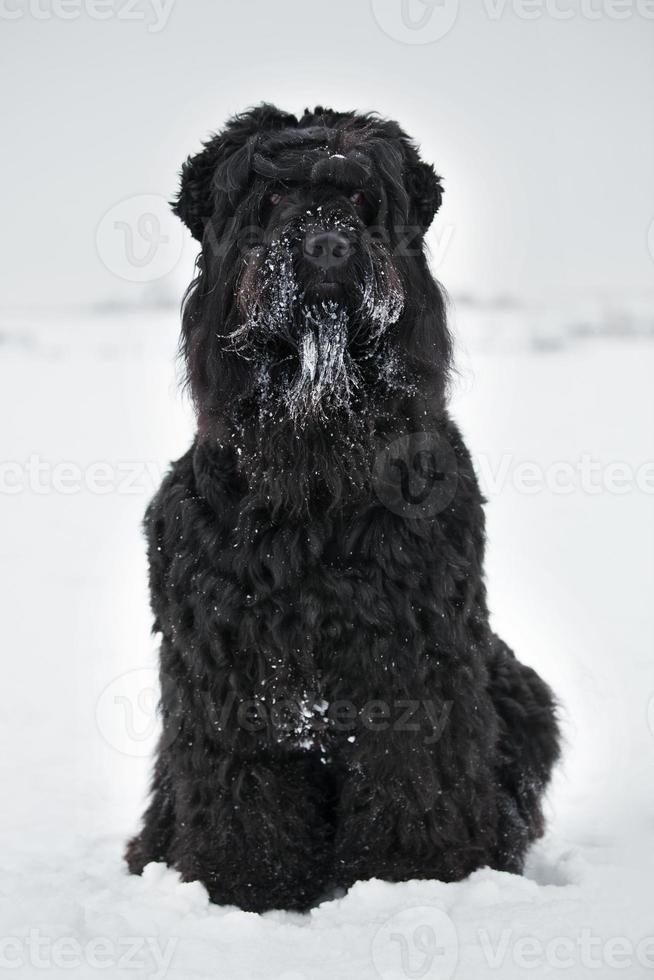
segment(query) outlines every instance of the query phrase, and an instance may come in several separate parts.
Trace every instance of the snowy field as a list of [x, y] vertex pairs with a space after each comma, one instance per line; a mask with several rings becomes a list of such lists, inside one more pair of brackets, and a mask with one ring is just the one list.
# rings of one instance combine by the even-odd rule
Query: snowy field
[[15, 314], [0, 318], [3, 439], [1, 576], [4, 597], [1, 741], [0, 971], [14, 977], [165, 977], [171, 980], [381, 980], [647, 977], [654, 975], [654, 515], [651, 379], [654, 373], [654, 341], [647, 337], [590, 339], [582, 335], [551, 345], [480, 342], [483, 330], [459, 314], [461, 352], [453, 406], [477, 461], [488, 501], [489, 595], [495, 628], [553, 685], [564, 706], [565, 758], [549, 797], [549, 834], [532, 852], [526, 878], [482, 870], [463, 882], [358, 883], [348, 894], [325, 902], [305, 916], [274, 911], [262, 916], [210, 905], [200, 884], [181, 884], [174, 872], [152, 864], [142, 879], [127, 876], [120, 854], [140, 815], [156, 731], [154, 676], [156, 649], [151, 637], [140, 517], [167, 461], [182, 453], [191, 437], [190, 411], [175, 389], [176, 315], [152, 312], [94, 316]]

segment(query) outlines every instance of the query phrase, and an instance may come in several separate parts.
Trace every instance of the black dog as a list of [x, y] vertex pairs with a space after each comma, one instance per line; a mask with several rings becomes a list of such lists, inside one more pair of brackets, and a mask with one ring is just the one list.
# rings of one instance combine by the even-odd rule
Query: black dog
[[129, 869], [139, 874], [148, 861], [166, 861], [188, 880], [202, 880], [213, 900], [250, 910], [305, 909], [333, 886], [347, 887], [359, 879], [461, 878], [482, 865], [520, 873], [528, 844], [544, 831], [540, 800], [559, 750], [552, 692], [490, 631], [483, 578], [484, 521], [480, 494], [467, 450], [445, 407], [451, 348], [442, 293], [428, 270], [422, 238], [441, 202], [441, 181], [397, 124], [376, 117], [321, 109], [296, 117], [264, 104], [235, 118], [184, 165], [175, 211], [202, 244], [195, 279], [184, 302], [182, 347], [198, 417], [198, 436], [189, 451], [173, 465], [146, 516], [155, 630], [161, 633], [162, 737], [143, 831], [127, 847]]

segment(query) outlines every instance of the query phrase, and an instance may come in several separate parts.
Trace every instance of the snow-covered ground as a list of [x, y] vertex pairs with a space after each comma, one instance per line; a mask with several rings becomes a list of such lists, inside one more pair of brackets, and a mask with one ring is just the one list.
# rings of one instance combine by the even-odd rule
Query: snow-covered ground
[[156, 657], [146, 596], [141, 514], [166, 462], [186, 449], [191, 430], [190, 411], [175, 390], [176, 315], [162, 313], [14, 314], [0, 318], [0, 384], [3, 431], [1, 580], [4, 602], [1, 718], [0, 970], [14, 977], [166, 977], [172, 980], [369, 980], [585, 977], [646, 977], [654, 974], [654, 542], [651, 379], [654, 369], [654, 341], [646, 336], [589, 339], [583, 331], [554, 345], [490, 343], [489, 323], [458, 316], [461, 350], [453, 408], [475, 455], [488, 500], [488, 590], [496, 628], [555, 688], [563, 702], [567, 749], [549, 798], [549, 836], [532, 852], [526, 878], [481, 870], [465, 882], [362, 883], [305, 916], [276, 912], [260, 916], [210, 905], [200, 884], [181, 884], [174, 872], [153, 864], [142, 879], [127, 876], [120, 853], [140, 814], [156, 729], [154, 675]]

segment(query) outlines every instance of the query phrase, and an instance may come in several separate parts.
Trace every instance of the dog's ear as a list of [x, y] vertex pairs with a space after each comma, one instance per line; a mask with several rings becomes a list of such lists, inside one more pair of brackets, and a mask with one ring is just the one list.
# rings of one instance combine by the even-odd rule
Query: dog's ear
[[198, 241], [202, 241], [206, 222], [214, 210], [215, 175], [219, 167], [239, 150], [244, 148], [250, 139], [258, 133], [297, 124], [296, 117], [265, 103], [230, 118], [222, 132], [215, 134], [203, 144], [203, 149], [193, 156], [189, 156], [181, 168], [179, 193], [171, 203], [173, 212], [184, 222]]
[[427, 231], [442, 202], [442, 196], [444, 192], [441, 179], [436, 173], [432, 165], [420, 161], [410, 164], [405, 174], [405, 181], [410, 200], [411, 212], [411, 220], [416, 222], [421, 228], [423, 232]]

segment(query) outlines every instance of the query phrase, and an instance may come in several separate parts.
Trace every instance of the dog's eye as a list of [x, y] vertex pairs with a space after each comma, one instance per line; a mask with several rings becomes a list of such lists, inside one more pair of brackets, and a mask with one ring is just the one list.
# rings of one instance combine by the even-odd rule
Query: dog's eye
[[350, 195], [350, 199], [351, 203], [355, 205], [355, 207], [361, 207], [365, 202], [365, 197], [364, 193], [360, 190], [356, 190]]
[[278, 205], [282, 202], [283, 198], [283, 194], [280, 192], [274, 192], [269, 195], [268, 199], [270, 204], [274, 206]]

